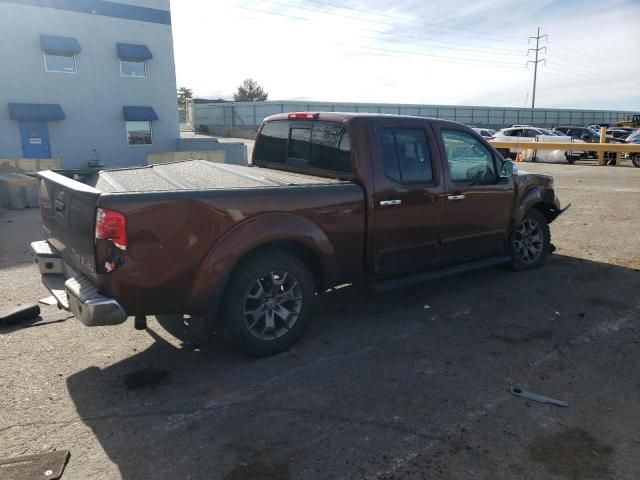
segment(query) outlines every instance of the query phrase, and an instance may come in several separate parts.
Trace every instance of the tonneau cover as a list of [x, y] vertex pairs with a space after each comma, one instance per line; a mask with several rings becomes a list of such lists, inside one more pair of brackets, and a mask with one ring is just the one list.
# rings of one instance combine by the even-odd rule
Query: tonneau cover
[[214, 163], [203, 160], [186, 161], [140, 167], [106, 170], [90, 178], [86, 183], [103, 192], [137, 192], [206, 189], [223, 189], [269, 187], [304, 185], [324, 185], [345, 183], [341, 180], [264, 168]]

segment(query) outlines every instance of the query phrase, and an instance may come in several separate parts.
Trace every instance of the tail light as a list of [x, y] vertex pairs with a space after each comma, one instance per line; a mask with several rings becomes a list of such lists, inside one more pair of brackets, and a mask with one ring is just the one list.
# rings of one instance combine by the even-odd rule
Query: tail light
[[301, 112], [294, 112], [288, 114], [288, 118], [291, 119], [316, 119], [319, 117], [319, 113]]
[[119, 212], [107, 209], [98, 208], [96, 212], [96, 220], [95, 239], [98, 240], [104, 239], [111, 240], [113, 245], [125, 251], [127, 246], [126, 229], [126, 219], [125, 215]]

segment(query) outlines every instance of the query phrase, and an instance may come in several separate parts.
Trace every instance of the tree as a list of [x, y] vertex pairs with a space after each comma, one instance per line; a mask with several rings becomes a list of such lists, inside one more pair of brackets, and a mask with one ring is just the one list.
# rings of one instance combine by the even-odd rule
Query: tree
[[179, 106], [183, 107], [186, 106], [187, 100], [192, 98], [193, 97], [193, 93], [192, 89], [184, 87], [180, 87], [177, 91], [177, 97]]
[[243, 102], [264, 101], [268, 99], [268, 93], [264, 91], [262, 87], [258, 85], [256, 81], [250, 78], [244, 80], [237, 90], [233, 97], [235, 102], [245, 101]]

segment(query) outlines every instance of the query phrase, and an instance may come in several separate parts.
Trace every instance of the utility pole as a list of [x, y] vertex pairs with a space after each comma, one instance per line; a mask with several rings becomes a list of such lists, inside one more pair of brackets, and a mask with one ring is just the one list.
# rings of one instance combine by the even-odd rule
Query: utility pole
[[543, 62], [546, 64], [546, 59], [539, 59], [539, 52], [543, 50], [546, 55], [546, 47], [540, 47], [539, 43], [542, 38], [548, 39], [547, 34], [540, 35], [540, 27], [538, 27], [536, 36], [531, 36], [528, 41], [529, 43], [532, 39], [536, 40], [536, 49], [528, 49], [527, 56], [531, 51], [535, 52], [535, 60], [526, 62], [527, 64], [532, 63], [534, 64], [533, 92], [532, 93], [532, 111], [535, 107], [536, 89], [538, 63]]

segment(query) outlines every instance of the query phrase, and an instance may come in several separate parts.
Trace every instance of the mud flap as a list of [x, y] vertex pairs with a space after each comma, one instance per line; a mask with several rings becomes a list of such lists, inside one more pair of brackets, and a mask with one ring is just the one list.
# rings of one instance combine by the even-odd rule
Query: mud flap
[[559, 216], [563, 214], [571, 207], [571, 203], [569, 203], [563, 208], [559, 210], [555, 210], [555, 209], [550, 211], [548, 217], [548, 222], [551, 223], [556, 220]]

